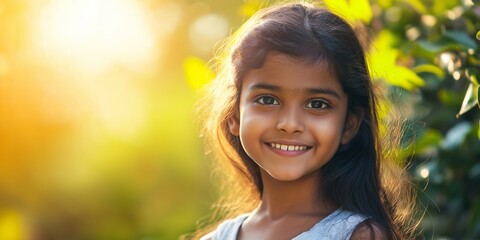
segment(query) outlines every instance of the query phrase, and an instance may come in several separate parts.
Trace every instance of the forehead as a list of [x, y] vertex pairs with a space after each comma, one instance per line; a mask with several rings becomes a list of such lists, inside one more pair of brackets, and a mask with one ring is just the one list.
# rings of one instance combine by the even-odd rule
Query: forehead
[[266, 55], [264, 62], [261, 68], [248, 71], [243, 80], [242, 89], [247, 89], [252, 85], [260, 83], [265, 83], [274, 85], [291, 90], [303, 90], [307, 88], [330, 88], [342, 94], [344, 94], [342, 87], [337, 79], [326, 63], [322, 62], [314, 64], [295, 59], [285, 54], [273, 52]]

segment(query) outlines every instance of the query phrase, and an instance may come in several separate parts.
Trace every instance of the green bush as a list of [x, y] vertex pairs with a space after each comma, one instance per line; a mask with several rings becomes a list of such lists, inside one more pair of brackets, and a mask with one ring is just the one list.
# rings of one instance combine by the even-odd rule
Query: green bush
[[[369, 25], [374, 33], [387, 30], [391, 34], [393, 39], [391, 46], [399, 52], [395, 64], [407, 67], [423, 80], [423, 84], [413, 88], [406, 88], [399, 84], [390, 84], [390, 89], [402, 93], [397, 98], [408, 102], [413, 111], [406, 112], [407, 124], [406, 137], [413, 139], [413, 143], [406, 150], [410, 155], [411, 172], [415, 177], [419, 192], [420, 209], [427, 208], [420, 228], [425, 238], [480, 239], [480, 189], [477, 184], [480, 183], [480, 145], [479, 112], [480, 44], [480, 6], [471, 1], [388, 1], [378, 0], [371, 6], [377, 13]], [[401, 77], [395, 81], [405, 82]], [[398, 91], [398, 86], [405, 90]]]

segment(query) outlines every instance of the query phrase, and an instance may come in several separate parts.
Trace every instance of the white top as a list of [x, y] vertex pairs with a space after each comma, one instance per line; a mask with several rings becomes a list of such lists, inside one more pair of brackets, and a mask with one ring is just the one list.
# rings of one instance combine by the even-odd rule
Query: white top
[[[293, 240], [349, 240], [352, 234], [357, 225], [367, 219], [367, 217], [344, 210], [338, 209], [317, 223], [311, 228], [292, 239]], [[202, 240], [209, 239], [216, 240], [236, 240], [237, 234], [243, 222], [248, 216], [248, 214], [243, 214], [235, 218], [227, 220], [221, 223], [216, 230], [199, 239]]]

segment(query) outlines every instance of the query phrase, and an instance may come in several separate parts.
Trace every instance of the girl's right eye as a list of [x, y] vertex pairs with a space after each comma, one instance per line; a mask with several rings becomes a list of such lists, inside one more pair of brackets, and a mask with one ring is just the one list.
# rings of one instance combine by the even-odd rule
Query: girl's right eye
[[270, 96], [262, 96], [258, 98], [254, 101], [262, 105], [278, 105], [279, 103], [274, 97]]

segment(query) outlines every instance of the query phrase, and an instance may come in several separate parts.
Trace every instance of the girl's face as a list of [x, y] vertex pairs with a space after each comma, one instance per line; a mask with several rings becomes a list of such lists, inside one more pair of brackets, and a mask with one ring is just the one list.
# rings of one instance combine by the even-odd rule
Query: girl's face
[[[339, 145], [347, 143], [355, 134], [359, 124], [354, 114], [347, 114], [347, 105], [348, 99], [337, 79], [324, 67], [320, 65], [310, 65], [294, 61], [286, 55], [279, 53], [269, 53], [266, 58], [262, 68], [249, 71], [243, 79], [237, 114], [229, 120], [230, 132], [240, 137], [241, 143], [247, 154], [266, 172], [276, 179], [284, 181], [296, 180], [317, 171], [333, 157]], [[347, 115], [352, 117], [347, 120]]]

